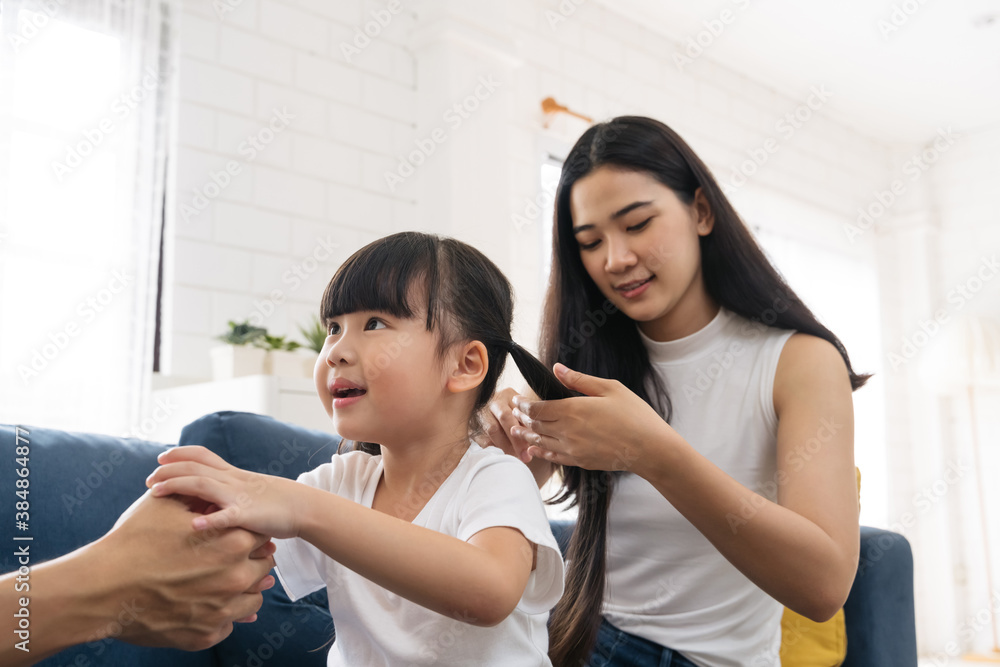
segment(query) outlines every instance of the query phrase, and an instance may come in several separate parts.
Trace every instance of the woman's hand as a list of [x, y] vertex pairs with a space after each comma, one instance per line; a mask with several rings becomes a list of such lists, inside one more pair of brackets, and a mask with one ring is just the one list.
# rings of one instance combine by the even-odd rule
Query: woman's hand
[[478, 443], [482, 446], [496, 446], [509, 455], [513, 455], [528, 464], [532, 457], [526, 453], [530, 445], [523, 437], [514, 436], [511, 430], [518, 427], [518, 421], [513, 412], [513, 405], [512, 400], [517, 394], [514, 389], [508, 387], [495, 394], [480, 415], [480, 419], [485, 435], [485, 440]]
[[299, 532], [298, 518], [302, 515], [295, 506], [298, 484], [293, 480], [246, 471], [232, 466], [208, 449], [198, 446], [186, 446], [169, 449], [160, 454], [157, 460], [162, 464], [145, 480], [153, 496], [180, 495], [198, 498], [216, 506], [192, 521], [195, 530], [220, 529], [236, 526], [255, 532], [278, 538], [296, 537]]
[[583, 374], [556, 363], [553, 369], [557, 378], [568, 388], [586, 396], [550, 401], [533, 400], [515, 395], [513, 415], [521, 424], [511, 429], [512, 436], [529, 444], [526, 454], [555, 463], [595, 470], [640, 472], [650, 448], [680, 437], [649, 405], [618, 381], [599, 378]]

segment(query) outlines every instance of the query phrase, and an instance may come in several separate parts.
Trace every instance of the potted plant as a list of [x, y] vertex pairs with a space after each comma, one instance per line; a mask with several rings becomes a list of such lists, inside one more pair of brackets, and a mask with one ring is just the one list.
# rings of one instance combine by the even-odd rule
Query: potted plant
[[266, 372], [277, 376], [304, 377], [304, 370], [303, 357], [295, 352], [298, 348], [302, 347], [300, 343], [285, 339], [285, 336], [273, 336], [265, 334], [264, 336], [255, 340], [254, 344], [267, 350], [267, 360], [265, 366]]
[[313, 351], [316, 355], [311, 355], [306, 361], [307, 376], [312, 377], [313, 371], [316, 361], [316, 357], [323, 349], [327, 335], [326, 329], [315, 314], [308, 327], [299, 326], [299, 330], [303, 338], [306, 342], [306, 348]]
[[265, 372], [266, 351], [254, 344], [266, 334], [266, 329], [252, 325], [247, 321], [240, 323], [228, 321], [229, 331], [217, 338], [228, 344], [214, 347], [210, 351], [212, 366], [212, 375], [214, 380], [223, 380], [250, 375], [261, 374]]

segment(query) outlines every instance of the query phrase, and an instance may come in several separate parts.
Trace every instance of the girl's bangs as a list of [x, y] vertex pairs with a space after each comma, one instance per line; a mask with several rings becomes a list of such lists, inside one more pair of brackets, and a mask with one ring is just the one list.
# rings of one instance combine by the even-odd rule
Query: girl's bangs
[[415, 317], [414, 309], [423, 304], [413, 301], [414, 296], [423, 293], [428, 301], [428, 326], [430, 330], [434, 285], [437, 272], [434, 260], [435, 248], [425, 240], [409, 235], [394, 235], [374, 242], [358, 250], [340, 267], [325, 290], [321, 304], [320, 317], [325, 326], [328, 319], [360, 311], [378, 311], [402, 318]]

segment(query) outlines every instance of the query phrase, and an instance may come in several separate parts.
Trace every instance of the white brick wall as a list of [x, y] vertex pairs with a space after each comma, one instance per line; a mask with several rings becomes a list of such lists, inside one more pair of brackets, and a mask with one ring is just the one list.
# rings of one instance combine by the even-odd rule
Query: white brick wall
[[[202, 289], [213, 302], [250, 304], [266, 295], [282, 263], [290, 268], [303, 254], [293, 239], [326, 229], [345, 239], [344, 256], [371, 238], [417, 225], [420, 188], [415, 179], [392, 193], [383, 178], [414, 145], [419, 85], [409, 40], [417, 20], [409, 4], [366, 48], [347, 59], [342, 49], [385, 3], [356, 0], [246, 0], [220, 18], [206, 3], [186, 2], [182, 19], [180, 92], [171, 239], [177, 244], [176, 265], [169, 275], [187, 304]], [[507, 155], [511, 213], [537, 194], [540, 99], [550, 95], [579, 112], [601, 119], [626, 112], [656, 116], [678, 130], [725, 183], [769, 136], [777, 139], [779, 147], [748, 181], [747, 190], [762, 189], [822, 208], [847, 220], [882, 182], [888, 161], [886, 147], [818, 113], [787, 139], [779, 136], [774, 125], [804, 102], [809, 90], [786, 96], [712, 63], [710, 51], [680, 72], [671, 57], [681, 48], [667, 38], [599, 6], [585, 3], [553, 29], [543, 11], [559, 7], [539, 0], [519, 0], [500, 7], [451, 7], [463, 22], [509, 46], [520, 64], [498, 94], [507, 100], [509, 127], [495, 129], [509, 136]], [[241, 173], [189, 224], [178, 216], [178, 207], [231, 159], [241, 161]], [[293, 292], [265, 323], [278, 334], [296, 333], [288, 312], [314, 310], [324, 280], [314, 278]], [[250, 161], [238, 151], [243, 141], [266, 126], [275, 109], [287, 109], [296, 118]], [[518, 327], [533, 344], [541, 298], [540, 279], [530, 274], [519, 296]], [[172, 332], [209, 339], [226, 325], [217, 306], [211, 318], [179, 316]], [[512, 233], [510, 253], [497, 255], [507, 271], [540, 272], [540, 255], [523, 252], [524, 235]], [[172, 373], [208, 375], [208, 359], [186, 357], [177, 349], [166, 366]], [[442, 100], [427, 107], [446, 109], [454, 100]], [[474, 201], [475, 192], [453, 194]]]
[[[163, 366], [166, 373], [199, 377], [209, 376], [208, 350], [229, 319], [242, 320], [255, 315], [272, 333], [298, 336], [297, 328], [316, 310], [323, 287], [348, 254], [374, 238], [406, 226], [415, 202], [387, 192], [382, 175], [397, 148], [412, 142], [416, 67], [404, 42], [413, 18], [399, 15], [373, 44], [347, 62], [340, 45], [354, 39], [355, 28], [371, 18], [367, 13], [385, 5], [358, 0], [310, 1], [245, 0], [231, 3], [230, 11], [197, 0], [184, 3], [180, 24], [179, 99], [171, 171], [167, 237], [169, 259]], [[212, 174], [219, 174], [235, 159], [240, 171], [213, 197]], [[264, 132], [277, 110], [294, 116], [286, 128], [272, 134]], [[330, 237], [338, 250], [324, 262], [314, 260], [320, 240]], [[208, 207], [191, 212], [197, 193], [210, 196]], [[259, 151], [248, 141], [258, 139]]]

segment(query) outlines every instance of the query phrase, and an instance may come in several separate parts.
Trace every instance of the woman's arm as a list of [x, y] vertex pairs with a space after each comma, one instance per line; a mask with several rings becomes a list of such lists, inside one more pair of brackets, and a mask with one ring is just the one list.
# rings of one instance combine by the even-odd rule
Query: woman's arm
[[520, 531], [505, 527], [490, 527], [472, 536], [467, 542], [402, 520], [330, 493], [292, 480], [240, 470], [202, 447], [177, 447], [160, 455], [161, 465], [147, 481], [155, 495], [178, 494], [197, 496], [224, 509], [193, 521], [198, 530], [215, 525], [237, 526], [279, 538], [301, 537], [332, 558], [371, 581], [407, 599], [439, 613], [474, 625], [491, 626], [501, 622], [514, 610], [524, 593], [532, 568], [534, 547]]
[[519, 434], [535, 444], [529, 452], [552, 461], [591, 469], [628, 470], [646, 479], [736, 567], [763, 590], [789, 608], [818, 622], [829, 618], [844, 604], [856, 573], [859, 548], [858, 506], [853, 456], [853, 410], [849, 378], [842, 358], [830, 343], [811, 336], [796, 334], [785, 345], [775, 375], [774, 400], [779, 422], [777, 438], [777, 504], [740, 484], [696, 451], [640, 399], [618, 383], [567, 371], [565, 383], [588, 397], [550, 402], [524, 403], [515, 413], [529, 429], [519, 429]]
[[[146, 496], [136, 503], [110, 532], [98, 540], [62, 557], [31, 567], [26, 575], [15, 572], [0, 577], [0, 608], [6, 613], [0, 629], [6, 639], [0, 649], [0, 664], [16, 667], [29, 665], [73, 645], [113, 638], [136, 644], [198, 650], [212, 646], [228, 636], [236, 619], [252, 620], [262, 601], [261, 592], [275, 583], [268, 573], [273, 564], [273, 546], [267, 539], [237, 528], [198, 536], [191, 528], [193, 513], [181, 499], [156, 499]], [[14, 613], [23, 607], [27, 609], [27, 629], [19, 636], [22, 622]]]

